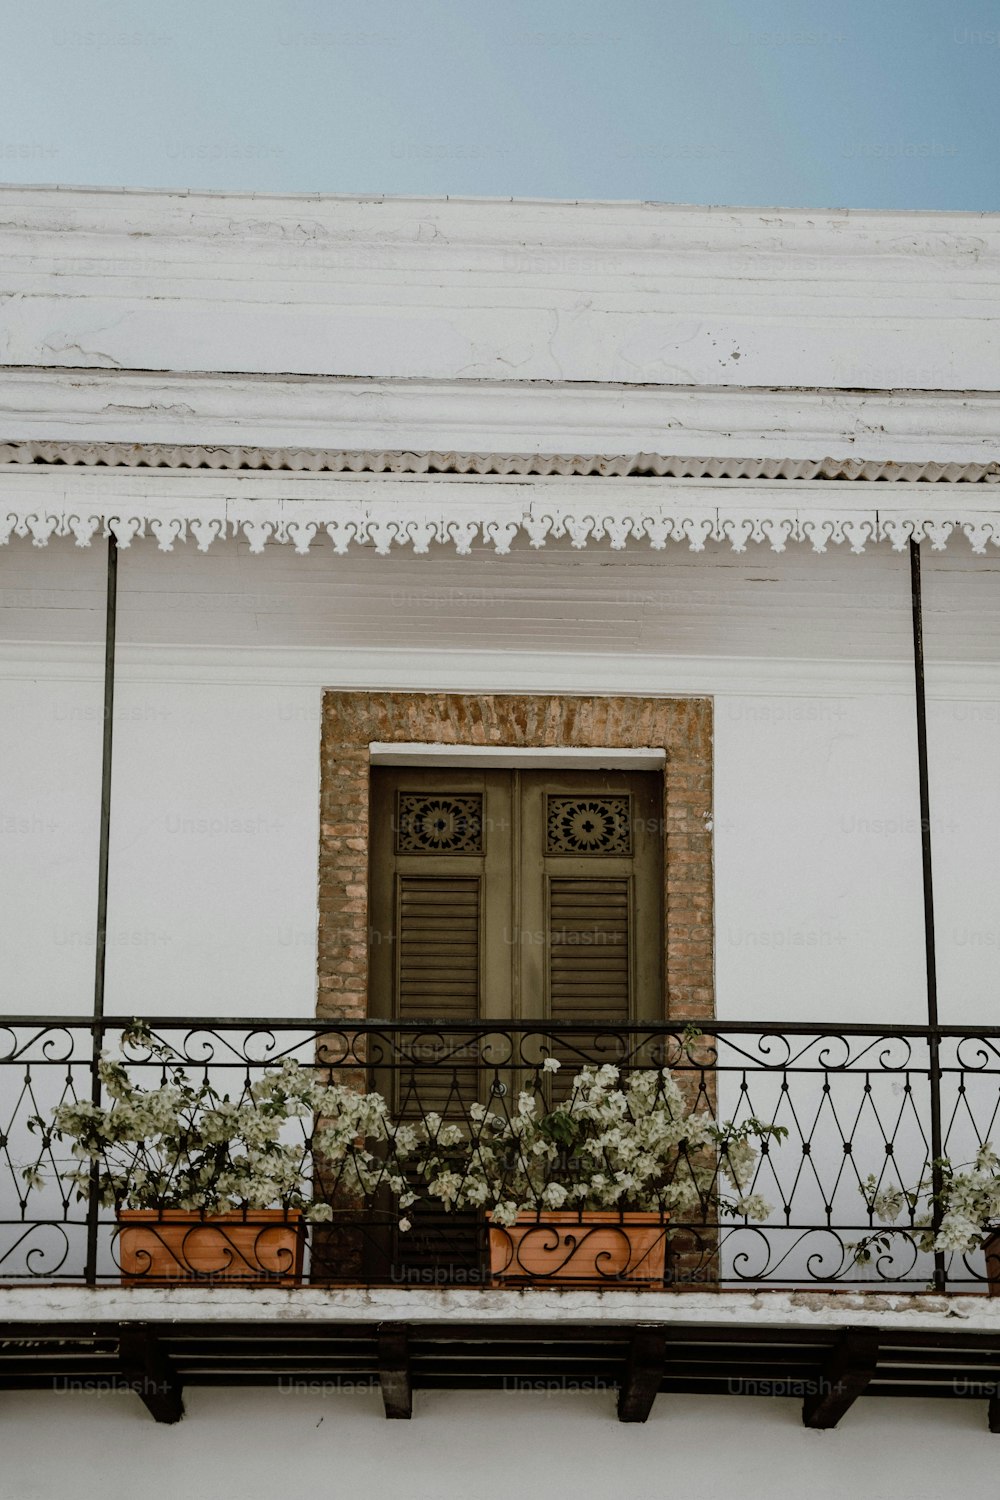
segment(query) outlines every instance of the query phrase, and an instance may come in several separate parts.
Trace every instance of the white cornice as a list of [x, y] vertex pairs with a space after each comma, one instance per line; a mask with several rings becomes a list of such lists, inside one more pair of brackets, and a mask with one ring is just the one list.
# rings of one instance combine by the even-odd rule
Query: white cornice
[[59, 190], [10, 187], [0, 190], [0, 292], [5, 309], [2, 357], [5, 364], [171, 370], [292, 372], [375, 377], [464, 378], [754, 386], [996, 390], [1000, 385], [1000, 215], [686, 208], [672, 205], [322, 198]]
[[657, 550], [673, 540], [700, 551], [710, 539], [729, 543], [737, 551], [761, 542], [780, 552], [790, 543], [805, 543], [820, 552], [841, 544], [858, 553], [871, 543], [887, 542], [900, 551], [911, 536], [942, 549], [954, 534], [962, 534], [976, 553], [1000, 544], [1000, 493], [994, 484], [911, 483], [873, 484], [838, 481], [532, 477], [460, 475], [364, 475], [9, 466], [0, 469], [0, 543], [19, 535], [43, 546], [53, 537], [72, 536], [81, 547], [112, 530], [122, 547], [138, 536], [151, 535], [165, 552], [191, 537], [202, 551], [218, 540], [241, 535], [255, 553], [271, 542], [290, 543], [303, 554], [320, 537], [341, 553], [358, 544], [385, 553], [401, 545], [425, 554], [435, 545], [452, 546], [464, 556], [480, 541], [504, 555], [521, 535], [535, 548], [565, 537], [579, 549], [596, 542], [617, 549], [642, 541]]
[[1000, 392], [798, 390], [467, 380], [356, 380], [331, 377], [223, 376], [213, 374], [0, 367], [0, 443], [149, 444], [320, 451], [551, 455], [659, 455], [691, 458], [868, 462], [897, 465], [990, 463], [1000, 459]]

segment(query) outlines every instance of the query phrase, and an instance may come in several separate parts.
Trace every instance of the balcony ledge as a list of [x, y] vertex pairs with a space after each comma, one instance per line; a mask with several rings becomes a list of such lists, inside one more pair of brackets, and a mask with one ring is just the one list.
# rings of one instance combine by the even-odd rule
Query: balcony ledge
[[682, 1327], [751, 1325], [781, 1328], [891, 1327], [894, 1331], [915, 1333], [959, 1329], [1000, 1335], [1000, 1299], [976, 1293], [945, 1295], [906, 1292], [842, 1290], [684, 1290], [660, 1292], [619, 1290], [458, 1288], [162, 1287], [72, 1286], [39, 1284], [0, 1287], [0, 1323], [172, 1321], [347, 1324], [392, 1322], [502, 1326], [562, 1323], [615, 1326], [656, 1323]]

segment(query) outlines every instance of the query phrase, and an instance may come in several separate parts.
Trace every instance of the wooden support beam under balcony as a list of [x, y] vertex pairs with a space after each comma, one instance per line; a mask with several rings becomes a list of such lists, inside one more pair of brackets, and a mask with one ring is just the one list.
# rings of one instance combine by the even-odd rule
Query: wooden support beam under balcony
[[405, 1325], [385, 1324], [379, 1328], [377, 1353], [379, 1383], [383, 1400], [386, 1418], [408, 1420], [412, 1417], [412, 1387], [410, 1365], [408, 1333]]
[[125, 1324], [120, 1328], [118, 1354], [121, 1371], [126, 1383], [138, 1396], [158, 1423], [171, 1424], [178, 1422], [184, 1414], [183, 1387], [172, 1362], [157, 1335], [148, 1324]]
[[666, 1356], [666, 1328], [661, 1325], [637, 1326], [630, 1342], [625, 1373], [619, 1391], [617, 1413], [619, 1422], [645, 1422], [649, 1417], [655, 1397], [659, 1390], [664, 1376]]
[[[593, 1411], [609, 1413], [612, 1390], [623, 1422], [647, 1420], [656, 1395], [789, 1398], [812, 1427], [830, 1427], [858, 1398], [945, 1399], [956, 1413], [971, 1400], [980, 1412], [988, 1401], [991, 1430], [1000, 1425], [1000, 1343], [996, 1299], [964, 1297], [920, 1315], [919, 1307], [883, 1306], [878, 1328], [845, 1327], [843, 1292], [799, 1308], [796, 1297], [731, 1294], [612, 1294], [490, 1293], [475, 1304], [462, 1295], [451, 1313], [448, 1293], [405, 1293], [414, 1315], [401, 1318], [401, 1293], [359, 1292], [356, 1308], [344, 1307], [344, 1295], [292, 1289], [257, 1298], [215, 1287], [180, 1298], [173, 1289], [60, 1288], [55, 1307], [51, 1287], [0, 1287], [0, 1397], [4, 1391], [130, 1391], [140, 1395], [157, 1421], [178, 1420], [182, 1388], [369, 1390], [390, 1419], [405, 1419], [413, 1413], [413, 1391], [593, 1392]], [[154, 1312], [121, 1319], [123, 1295]], [[770, 1305], [780, 1298], [783, 1316], [777, 1322]], [[49, 1316], [32, 1316], [32, 1301]], [[385, 1297], [384, 1316], [372, 1306]]]
[[859, 1328], [848, 1328], [841, 1336], [823, 1366], [814, 1391], [806, 1395], [803, 1402], [803, 1424], [809, 1428], [832, 1429], [858, 1397], [865, 1391], [876, 1371], [879, 1352], [878, 1331]]

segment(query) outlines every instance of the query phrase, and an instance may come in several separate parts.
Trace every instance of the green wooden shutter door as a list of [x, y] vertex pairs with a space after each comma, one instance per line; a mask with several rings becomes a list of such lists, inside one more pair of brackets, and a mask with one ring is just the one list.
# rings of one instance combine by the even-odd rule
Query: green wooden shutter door
[[663, 1017], [662, 952], [662, 778], [652, 773], [426, 770], [395, 768], [373, 772], [371, 875], [370, 1013], [405, 1020], [549, 1019], [610, 1024]]

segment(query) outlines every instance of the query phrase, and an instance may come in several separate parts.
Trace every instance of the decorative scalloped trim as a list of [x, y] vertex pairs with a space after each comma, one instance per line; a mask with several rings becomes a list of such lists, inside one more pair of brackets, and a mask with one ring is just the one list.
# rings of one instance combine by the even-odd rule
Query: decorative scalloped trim
[[1000, 483], [1000, 463], [907, 463], [854, 459], [696, 458], [643, 453], [630, 455], [567, 455], [386, 451], [352, 451], [300, 448], [52, 441], [0, 444], [0, 463], [24, 465], [227, 470], [256, 470], [296, 472], [636, 477], [899, 482]]
[[242, 536], [255, 554], [269, 543], [290, 544], [303, 555], [323, 532], [340, 555], [355, 545], [370, 546], [383, 555], [402, 545], [424, 555], [433, 544], [454, 546], [459, 555], [468, 555], [477, 542], [506, 555], [519, 535], [538, 549], [550, 539], [568, 538], [575, 549], [606, 541], [614, 551], [644, 540], [656, 551], [673, 542], [686, 542], [692, 551], [701, 551], [709, 541], [728, 542], [736, 553], [763, 542], [779, 553], [790, 543], [807, 543], [820, 554], [833, 544], [860, 554], [869, 543], [886, 542], [902, 551], [911, 537], [941, 551], [953, 534], [962, 533], [976, 553], [985, 553], [989, 543], [1000, 547], [1000, 510], [948, 511], [933, 516], [907, 508], [816, 509], [746, 501], [730, 505], [691, 505], [686, 497], [638, 495], [633, 506], [610, 501], [602, 506], [591, 488], [575, 503], [541, 495], [528, 504], [492, 489], [479, 500], [414, 497], [412, 504], [388, 499], [273, 500], [194, 497], [189, 501], [141, 501], [129, 496], [100, 502], [81, 497], [75, 502], [0, 506], [0, 545], [14, 536], [31, 538], [36, 547], [46, 545], [52, 537], [73, 536], [80, 547], [113, 532], [122, 548], [136, 537], [152, 536], [164, 552], [191, 538], [203, 552], [216, 540]]

